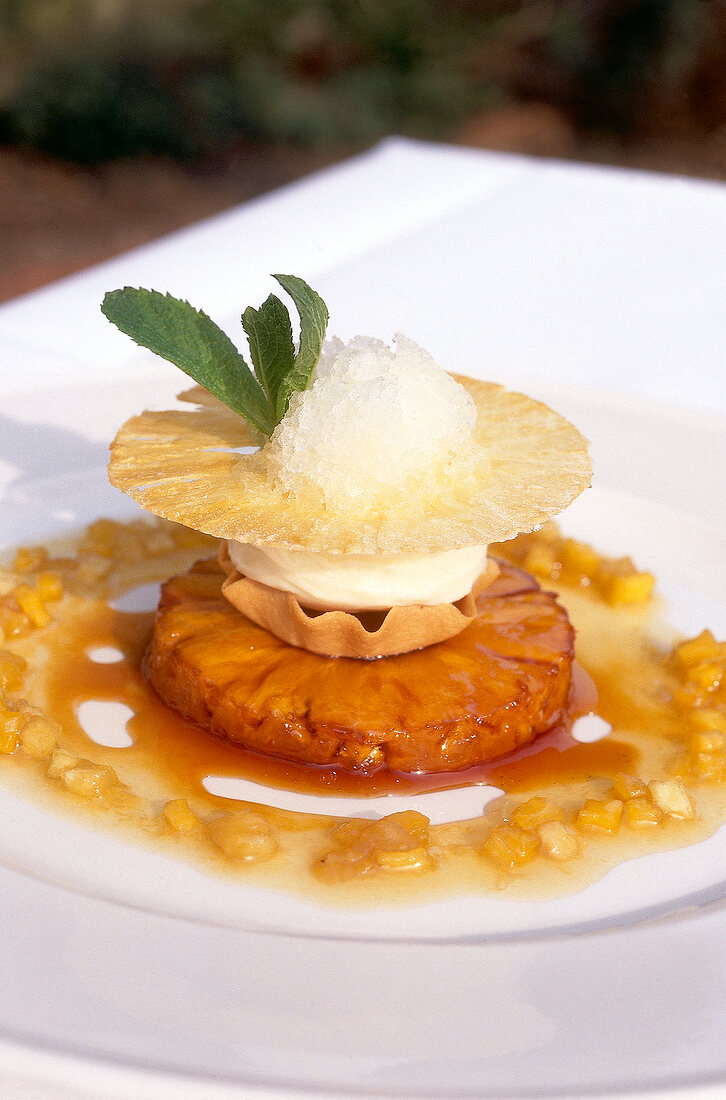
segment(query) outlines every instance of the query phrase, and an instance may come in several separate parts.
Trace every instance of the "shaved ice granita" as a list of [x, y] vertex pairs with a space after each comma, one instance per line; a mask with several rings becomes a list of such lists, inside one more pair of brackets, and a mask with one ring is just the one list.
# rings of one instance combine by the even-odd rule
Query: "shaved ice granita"
[[[359, 900], [405, 900], [506, 887], [512, 896], [543, 896], [577, 890], [626, 858], [695, 841], [714, 831], [726, 816], [726, 647], [706, 631], [694, 639], [654, 638], [650, 615], [654, 577], [560, 533], [551, 521], [591, 483], [587, 443], [573, 425], [543, 404], [491, 382], [447, 373], [409, 337], [326, 339], [328, 308], [303, 279], [279, 275], [300, 316], [297, 341], [286, 306], [274, 295], [242, 315], [252, 366], [207, 315], [168, 295], [126, 287], [105, 296], [104, 315], [138, 343], [176, 364], [195, 381], [176, 409], [136, 415], [121, 428], [111, 448], [109, 479], [156, 519], [92, 524], [71, 555], [35, 547], [18, 551], [3, 591], [4, 755], [67, 809], [81, 805], [180, 858], [336, 901], [348, 887]], [[475, 818], [435, 825], [415, 807], [418, 793], [490, 784], [503, 792]], [[78, 720], [79, 705], [98, 696], [129, 705], [131, 748], [103, 747], [89, 739]], [[373, 820], [326, 814], [325, 794], [364, 797], [392, 793], [409, 796], [409, 809]], [[155, 615], [120, 612], [113, 597], [151, 578], [163, 581]], [[240, 776], [259, 784], [255, 802], [219, 796], [204, 786], [208, 775]], [[318, 794], [319, 812], [304, 815], [274, 808], [275, 788]], [[595, 744], [574, 739], [573, 724], [595, 707], [612, 731]], [[122, 656], [117, 666], [93, 664], [93, 647], [114, 644]]]

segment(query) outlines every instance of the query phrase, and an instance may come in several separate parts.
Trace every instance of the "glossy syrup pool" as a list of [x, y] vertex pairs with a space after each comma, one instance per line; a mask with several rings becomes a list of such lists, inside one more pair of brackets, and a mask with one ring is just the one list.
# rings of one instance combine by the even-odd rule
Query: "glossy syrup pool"
[[[640, 854], [693, 844], [711, 834], [726, 818], [726, 770], [716, 735], [708, 753], [695, 753], [693, 709], [723, 714], [722, 686], [718, 680], [691, 704], [674, 702], [684, 678], [669, 654], [674, 641], [652, 606], [613, 608], [581, 588], [561, 586], [560, 598], [577, 630], [576, 658], [583, 669], [573, 706], [588, 710], [587, 676], [595, 682], [598, 698], [596, 710], [611, 731], [593, 743], [580, 743], [562, 728], [540, 737], [530, 746], [483, 768], [437, 777], [380, 772], [371, 778], [271, 760], [221, 741], [168, 709], [146, 685], [140, 662], [152, 628], [153, 612], [124, 610], [117, 591], [180, 570], [179, 549], [155, 556], [152, 568], [120, 569], [113, 595], [69, 593], [52, 606], [52, 624], [5, 643], [6, 650], [24, 655], [29, 665], [21, 697], [57, 723], [57, 743], [43, 755], [24, 750], [22, 728], [17, 749], [0, 757], [0, 776], [9, 785], [48, 806], [189, 863], [207, 873], [260, 882], [334, 904], [402, 903], [438, 897], [506, 890], [514, 898], [554, 897], [581, 889], [619, 863]], [[664, 812], [656, 822], [633, 821], [625, 812], [612, 831], [581, 821], [585, 803], [623, 801], [616, 788], [622, 773], [647, 783], [680, 780], [693, 812], [686, 818]], [[517, 822], [518, 807], [531, 806], [533, 797], [556, 809], [552, 816], [575, 841], [575, 850], [563, 858], [546, 849], [535, 822], [525, 821], [523, 848], [516, 845], [512, 859], [498, 857], [488, 841], [497, 830]], [[101, 769], [101, 783], [82, 789], [72, 786], [64, 752], [85, 767]], [[430, 798], [439, 798], [437, 813], [429, 813]], [[457, 817], [457, 806], [477, 807]], [[461, 791], [474, 799], [455, 801]]]

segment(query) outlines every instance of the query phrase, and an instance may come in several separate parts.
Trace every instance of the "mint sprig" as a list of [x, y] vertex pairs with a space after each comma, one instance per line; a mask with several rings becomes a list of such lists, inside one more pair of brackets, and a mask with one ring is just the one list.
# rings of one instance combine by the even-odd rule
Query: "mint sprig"
[[279, 421], [285, 414], [290, 398], [295, 391], [301, 392], [306, 389], [321, 353], [329, 318], [328, 310], [322, 298], [301, 279], [293, 276], [278, 275], [273, 276], [293, 300], [300, 318], [300, 340], [299, 349], [295, 356], [292, 367], [281, 381], [277, 395], [276, 412]]
[[105, 296], [101, 308], [105, 316], [136, 343], [174, 364], [263, 434], [269, 436], [286, 413], [291, 395], [306, 388], [319, 359], [329, 316], [325, 303], [301, 278], [276, 274], [275, 279], [294, 301], [300, 320], [299, 348], [295, 349], [289, 312], [280, 299], [271, 294], [257, 310], [249, 306], [242, 315], [242, 324], [248, 339], [253, 371], [224, 331], [203, 312], [194, 308], [187, 302], [157, 291], [128, 287], [108, 292]]

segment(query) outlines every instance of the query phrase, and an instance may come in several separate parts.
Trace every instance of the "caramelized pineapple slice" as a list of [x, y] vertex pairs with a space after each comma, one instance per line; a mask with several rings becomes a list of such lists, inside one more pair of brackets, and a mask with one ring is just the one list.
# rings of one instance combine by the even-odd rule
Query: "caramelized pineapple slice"
[[332, 764], [349, 771], [368, 772], [382, 766], [403, 771], [447, 771], [470, 767], [505, 754], [561, 721], [565, 712], [572, 664], [574, 635], [564, 610], [527, 575], [506, 564], [494, 585], [478, 598], [479, 617], [457, 637], [426, 649], [373, 661], [322, 657], [285, 644], [235, 610], [219, 593], [223, 575], [215, 562], [207, 562], [165, 584], [146, 663], [147, 676], [165, 703], [214, 733], [253, 750], [305, 763]]

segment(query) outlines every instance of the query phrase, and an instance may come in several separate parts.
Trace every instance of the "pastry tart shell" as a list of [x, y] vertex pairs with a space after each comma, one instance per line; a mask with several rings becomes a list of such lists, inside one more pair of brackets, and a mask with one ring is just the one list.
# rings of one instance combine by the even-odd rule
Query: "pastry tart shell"
[[290, 645], [327, 657], [374, 658], [410, 652], [454, 637], [472, 623], [477, 613], [476, 596], [496, 578], [500, 568], [493, 560], [489, 560], [487, 569], [479, 578], [471, 591], [458, 601], [436, 605], [415, 605], [394, 607], [385, 612], [366, 612], [358, 614], [342, 611], [313, 612], [304, 608], [293, 594], [272, 588], [245, 576], [236, 569], [224, 541], [219, 550], [219, 563], [226, 576], [221, 591], [230, 604], [254, 622]]

